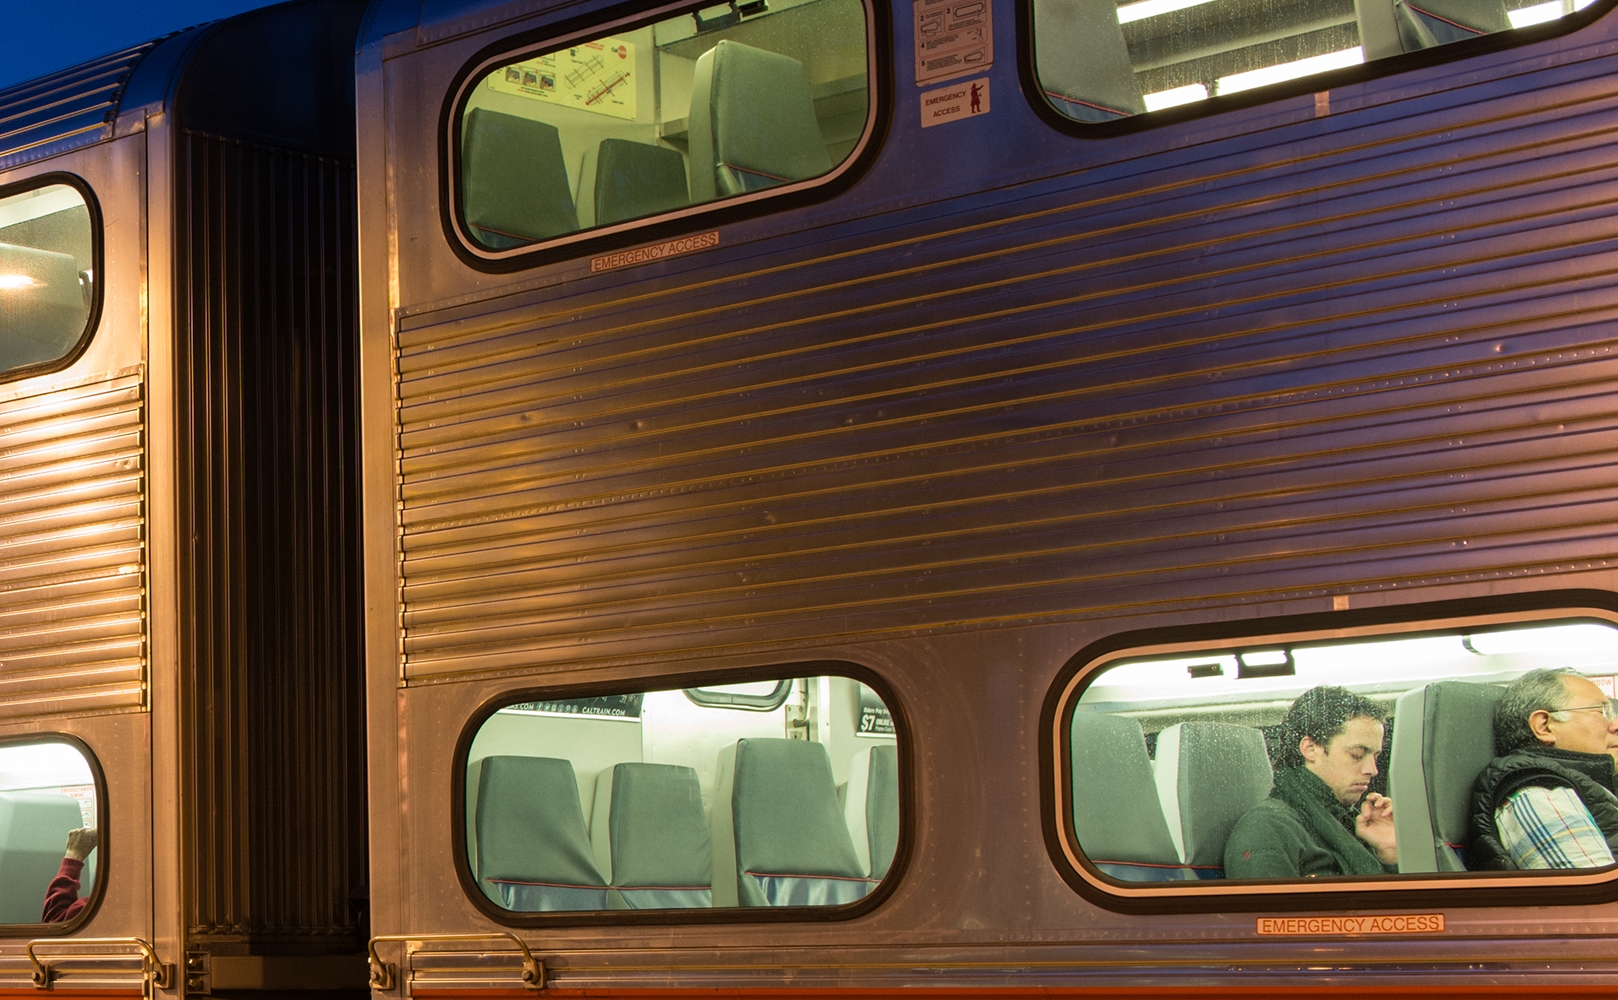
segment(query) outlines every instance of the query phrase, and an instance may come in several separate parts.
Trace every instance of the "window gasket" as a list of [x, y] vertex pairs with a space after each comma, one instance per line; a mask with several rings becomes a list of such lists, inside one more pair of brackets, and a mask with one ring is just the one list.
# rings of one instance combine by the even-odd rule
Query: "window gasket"
[[0, 924], [0, 938], [62, 937], [77, 933], [94, 918], [105, 896], [111, 870], [108, 830], [108, 787], [100, 760], [88, 744], [79, 736], [64, 732], [39, 732], [22, 734], [0, 739], [0, 748], [51, 743], [65, 744], [77, 750], [88, 764], [96, 791], [96, 821], [99, 834], [96, 884], [92, 888], [85, 907], [70, 920], [59, 923], [34, 923]]
[[55, 373], [68, 369], [82, 357], [94, 339], [99, 326], [107, 281], [104, 265], [104, 224], [98, 201], [90, 184], [77, 175], [62, 171], [52, 171], [20, 179], [14, 183], [0, 187], [0, 201], [33, 190], [56, 185], [65, 185], [74, 188], [82, 199], [88, 212], [91, 234], [92, 297], [84, 328], [72, 348], [56, 359], [0, 372], [0, 384], [10, 383], [36, 376]]
[[1618, 866], [1587, 874], [1558, 876], [1541, 873], [1430, 873], [1332, 879], [1311, 878], [1285, 882], [1207, 880], [1191, 882], [1132, 883], [1114, 879], [1093, 868], [1078, 843], [1067, 797], [1069, 736], [1073, 712], [1083, 691], [1113, 663], [1148, 653], [1233, 651], [1246, 646], [1299, 645], [1314, 635], [1317, 639], [1429, 634], [1456, 634], [1485, 626], [1541, 621], [1598, 621], [1618, 628], [1618, 594], [1597, 590], [1563, 590], [1504, 596], [1151, 629], [1115, 634], [1091, 643], [1068, 660], [1056, 676], [1041, 709], [1039, 771], [1042, 822], [1048, 854], [1063, 879], [1083, 898], [1107, 910], [1137, 914], [1365, 909], [1404, 909], [1525, 905], [1524, 892], [1536, 893], [1532, 905], [1546, 905], [1545, 889], [1556, 889], [1555, 905], [1591, 905], [1618, 900]]
[[[853, 919], [871, 913], [893, 894], [908, 872], [915, 827], [915, 785], [912, 742], [906, 713], [886, 680], [867, 667], [849, 661], [815, 660], [774, 663], [725, 670], [644, 675], [630, 680], [505, 689], [487, 699], [471, 713], [458, 738], [452, 759], [450, 799], [451, 845], [456, 876], [467, 899], [485, 916], [503, 926], [522, 928], [565, 926], [706, 925], [743, 923], [832, 922]], [[500, 908], [480, 890], [470, 866], [466, 837], [467, 763], [471, 746], [483, 724], [504, 706], [523, 701], [556, 701], [626, 693], [675, 690], [708, 685], [818, 676], [840, 676], [863, 683], [884, 700], [894, 721], [898, 757], [899, 819], [897, 846], [887, 874], [867, 896], [852, 903], [833, 906], [686, 908], [679, 909], [524, 912]]]
[[1024, 97], [1038, 117], [1058, 131], [1079, 138], [1101, 140], [1174, 125], [1305, 95], [1363, 83], [1387, 76], [1536, 43], [1582, 30], [1618, 6], [1618, 0], [1598, 0], [1585, 8], [1550, 22], [1485, 35], [1254, 88], [1229, 95], [1215, 95], [1195, 102], [1105, 122], [1081, 122], [1060, 113], [1045, 96], [1036, 61], [1032, 0], [1016, 0], [1016, 39], [1018, 74]]
[[679, 0], [670, 4], [633, 0], [601, 14], [586, 14], [511, 35], [481, 48], [452, 77], [442, 105], [434, 143], [437, 148], [440, 225], [451, 249], [463, 263], [485, 273], [504, 274], [658, 241], [744, 220], [819, 203], [847, 191], [869, 168], [884, 143], [891, 120], [893, 93], [891, 18], [887, 6], [871, 0], [860, 0], [866, 19], [867, 118], [863, 133], [845, 159], [824, 175], [605, 227], [594, 228], [502, 251], [483, 249], [468, 235], [462, 222], [459, 155], [464, 107], [477, 81], [492, 68], [531, 55], [554, 51], [570, 43], [641, 27], [667, 18], [713, 6], [704, 0]]

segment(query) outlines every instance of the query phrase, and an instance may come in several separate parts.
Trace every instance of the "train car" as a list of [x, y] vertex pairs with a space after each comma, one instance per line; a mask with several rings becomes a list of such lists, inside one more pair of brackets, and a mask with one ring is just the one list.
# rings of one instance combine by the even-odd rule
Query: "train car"
[[[1610, 3], [1516, 0], [697, 0], [374, 0], [356, 54], [362, 458], [373, 987], [379, 996], [518, 998], [523, 996], [1566, 995], [1618, 989], [1610, 803], [1615, 601], [1611, 378], [1616, 16]], [[1473, 827], [1475, 787], [1501, 790], [1507, 752], [1582, 761], [1580, 784], [1522, 785], [1587, 813], [1578, 859], [1536, 868], [1511, 834]], [[1496, 714], [1529, 739], [1495, 746]]]
[[352, 54], [363, 4], [303, 2], [184, 31], [0, 92], [0, 675], [0, 990], [11, 996], [261, 995], [279, 988], [364, 993], [367, 887], [357, 465], [357, 329]]

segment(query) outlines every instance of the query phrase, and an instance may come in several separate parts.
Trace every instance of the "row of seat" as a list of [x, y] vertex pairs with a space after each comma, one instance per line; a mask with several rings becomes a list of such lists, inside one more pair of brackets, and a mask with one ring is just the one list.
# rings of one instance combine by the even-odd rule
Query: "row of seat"
[[[1130, 882], [1222, 878], [1225, 841], [1241, 814], [1269, 794], [1273, 773], [1263, 734], [1251, 727], [1215, 722], [1189, 722], [1171, 726], [1158, 733], [1155, 759], [1149, 754], [1141, 725], [1132, 718], [1095, 713], [1076, 713], [1071, 730], [1072, 815], [1079, 846], [1101, 872]], [[1393, 801], [1401, 874], [1464, 871], [1472, 783], [1493, 757], [1492, 718], [1503, 689], [1492, 685], [1446, 680], [1405, 692], [1395, 704], [1387, 789]]]
[[[1035, 6], [1036, 63], [1043, 88], [1057, 107], [1070, 117], [1083, 121], [1102, 122], [1145, 112], [1146, 107], [1118, 17], [1117, 0], [1038, 0]], [[1510, 28], [1504, 0], [1357, 0], [1356, 9], [1361, 44], [1367, 61]]]
[[583, 156], [576, 193], [570, 184], [559, 131], [552, 124], [480, 108], [471, 111], [464, 126], [462, 195], [465, 219], [487, 246], [509, 247], [820, 175], [831, 167], [813, 103], [807, 70], [794, 58], [724, 39], [696, 60], [688, 128], [689, 160], [672, 148], [622, 139], [606, 138]]
[[474, 825], [477, 880], [508, 909], [534, 911], [838, 904], [862, 899], [886, 874], [896, 849], [898, 824], [897, 755], [893, 745], [875, 746], [857, 754], [841, 806], [827, 750], [821, 743], [781, 739], [744, 739], [725, 748], [719, 758], [713, 810], [706, 816], [694, 768], [629, 761], [604, 769], [597, 778], [592, 820], [586, 826], [572, 763], [566, 759], [510, 756], [485, 757], [480, 762]]

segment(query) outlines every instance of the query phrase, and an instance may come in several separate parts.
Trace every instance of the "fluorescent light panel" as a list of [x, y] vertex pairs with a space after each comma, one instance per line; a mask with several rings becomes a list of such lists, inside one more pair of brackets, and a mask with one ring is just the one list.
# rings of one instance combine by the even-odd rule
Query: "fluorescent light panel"
[[1119, 23], [1123, 24], [1211, 2], [1213, 0], [1138, 0], [1140, 1], [1119, 7], [1117, 13]]
[[1216, 82], [1216, 93], [1223, 95], [1255, 88], [1348, 66], [1362, 64], [1364, 60], [1362, 47], [1349, 49], [1221, 77]]
[[1144, 95], [1143, 100], [1147, 111], [1154, 111], [1207, 99], [1209, 95], [1205, 86], [1201, 84], [1193, 84]]

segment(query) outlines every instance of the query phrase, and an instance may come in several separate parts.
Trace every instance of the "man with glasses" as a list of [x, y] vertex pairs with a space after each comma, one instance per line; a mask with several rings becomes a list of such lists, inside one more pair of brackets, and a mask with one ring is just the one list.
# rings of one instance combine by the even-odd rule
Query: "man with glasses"
[[1593, 683], [1572, 669], [1532, 670], [1509, 686], [1494, 712], [1493, 727], [1496, 756], [1479, 775], [1474, 786], [1468, 867], [1493, 870], [1597, 867], [1612, 864], [1618, 848], [1618, 797], [1614, 791], [1615, 760], [1618, 756], [1618, 718], [1608, 697]]

